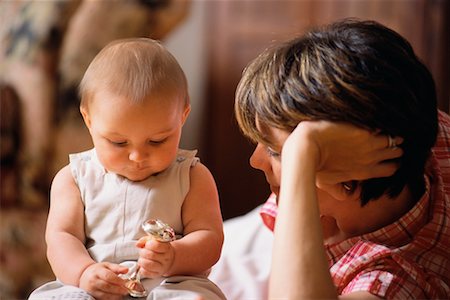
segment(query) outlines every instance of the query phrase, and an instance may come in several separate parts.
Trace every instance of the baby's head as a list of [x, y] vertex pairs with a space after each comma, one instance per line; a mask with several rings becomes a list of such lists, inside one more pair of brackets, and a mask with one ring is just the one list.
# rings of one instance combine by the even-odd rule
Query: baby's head
[[169, 92], [173, 94], [177, 94], [178, 97], [169, 97], [172, 99], [180, 99], [185, 102], [185, 106], [189, 106], [189, 100], [186, 77], [182, 69], [172, 54], [168, 51], [157, 41], [146, 38], [133, 38], [113, 41], [100, 51], [90, 64], [83, 77], [80, 86], [81, 107], [87, 109], [89, 105], [95, 98], [95, 94], [100, 91], [107, 91], [112, 94], [125, 98], [135, 103], [139, 103], [145, 101], [155, 94]]
[[164, 47], [154, 40], [142, 38], [115, 41], [106, 46], [94, 59], [85, 73], [80, 86], [81, 101], [80, 110], [91, 135], [98, 158], [106, 170], [123, 176], [134, 181], [143, 180], [152, 175], [160, 173], [170, 166], [176, 157], [183, 125], [190, 111], [186, 76], [176, 60]]

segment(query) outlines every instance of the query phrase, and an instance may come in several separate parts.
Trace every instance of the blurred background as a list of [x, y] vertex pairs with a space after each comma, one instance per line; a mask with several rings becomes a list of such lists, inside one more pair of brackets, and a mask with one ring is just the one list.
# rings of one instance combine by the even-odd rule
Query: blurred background
[[185, 126], [181, 146], [188, 149], [198, 149], [201, 160], [209, 167], [217, 182], [224, 220], [243, 214], [265, 201], [269, 193], [263, 174], [250, 168], [248, 161], [254, 147], [240, 133], [233, 115], [234, 93], [243, 68], [265, 48], [300, 34], [309, 28], [347, 17], [376, 20], [400, 33], [411, 42], [417, 54], [431, 70], [435, 79], [438, 95], [439, 107], [448, 113], [450, 104], [449, 59], [449, 1], [445, 0], [239, 0], [208, 1], [132, 0], [14, 1], [0, 1], [0, 71], [1, 129], [0, 292], [0, 299], [25, 299], [33, 288], [54, 278], [45, 257], [44, 234], [50, 183], [56, 172], [68, 162], [68, 154], [88, 149], [92, 144], [78, 112], [77, 86], [89, 62], [104, 45], [117, 38], [144, 36], [160, 40], [178, 59], [188, 78], [192, 107], [192, 112]]

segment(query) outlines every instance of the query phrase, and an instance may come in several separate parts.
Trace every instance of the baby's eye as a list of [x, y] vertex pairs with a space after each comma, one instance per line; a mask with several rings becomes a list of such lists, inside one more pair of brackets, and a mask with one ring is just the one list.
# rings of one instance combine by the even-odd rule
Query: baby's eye
[[109, 140], [110, 143], [115, 146], [119, 147], [123, 147], [127, 145], [127, 142], [125, 141], [115, 141]]
[[149, 142], [148, 143], [152, 145], [160, 145], [166, 142], [167, 138], [160, 140], [149, 140]]
[[280, 157], [280, 153], [273, 150], [272, 148], [268, 147], [267, 148], [267, 152], [270, 157]]

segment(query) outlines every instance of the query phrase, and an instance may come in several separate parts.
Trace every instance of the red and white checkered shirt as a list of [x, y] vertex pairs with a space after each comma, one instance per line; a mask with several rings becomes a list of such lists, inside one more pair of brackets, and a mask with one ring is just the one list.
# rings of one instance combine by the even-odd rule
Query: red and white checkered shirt
[[[436, 143], [432, 150], [432, 154], [426, 166], [426, 193], [412, 209], [397, 221], [374, 232], [333, 244], [325, 246], [329, 261], [332, 278], [339, 294], [346, 294], [357, 291], [367, 291], [382, 298], [391, 299], [450, 299], [450, 116], [439, 111], [439, 130]], [[260, 211], [264, 223], [273, 231], [277, 209], [275, 196], [271, 195]]]

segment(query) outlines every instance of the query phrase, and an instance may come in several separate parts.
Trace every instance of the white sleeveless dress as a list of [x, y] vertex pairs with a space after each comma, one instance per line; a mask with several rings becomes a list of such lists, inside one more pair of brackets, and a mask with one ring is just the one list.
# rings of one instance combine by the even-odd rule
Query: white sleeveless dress
[[[78, 186], [85, 209], [85, 224], [86, 248], [93, 259], [98, 262], [105, 262], [120, 263], [126, 261], [137, 260], [139, 256], [136, 241], [146, 233], [140, 227], [144, 221], [150, 219], [159, 219], [168, 224], [174, 229], [178, 239], [182, 238], [183, 226], [181, 215], [181, 207], [190, 187], [190, 169], [200, 160], [195, 156], [197, 151], [178, 150], [177, 156], [174, 162], [164, 171], [139, 182], [134, 182], [114, 173], [107, 172], [98, 159], [95, 148], [87, 151], [70, 155], [70, 166], [74, 179]], [[149, 292], [147, 299], [192, 299], [200, 295], [207, 299], [226, 299], [216, 285], [203, 276], [174, 276], [166, 278], [144, 279], [143, 282]], [[83, 290], [73, 286], [64, 285], [58, 280], [43, 285], [30, 294], [29, 299], [94, 299]]]

